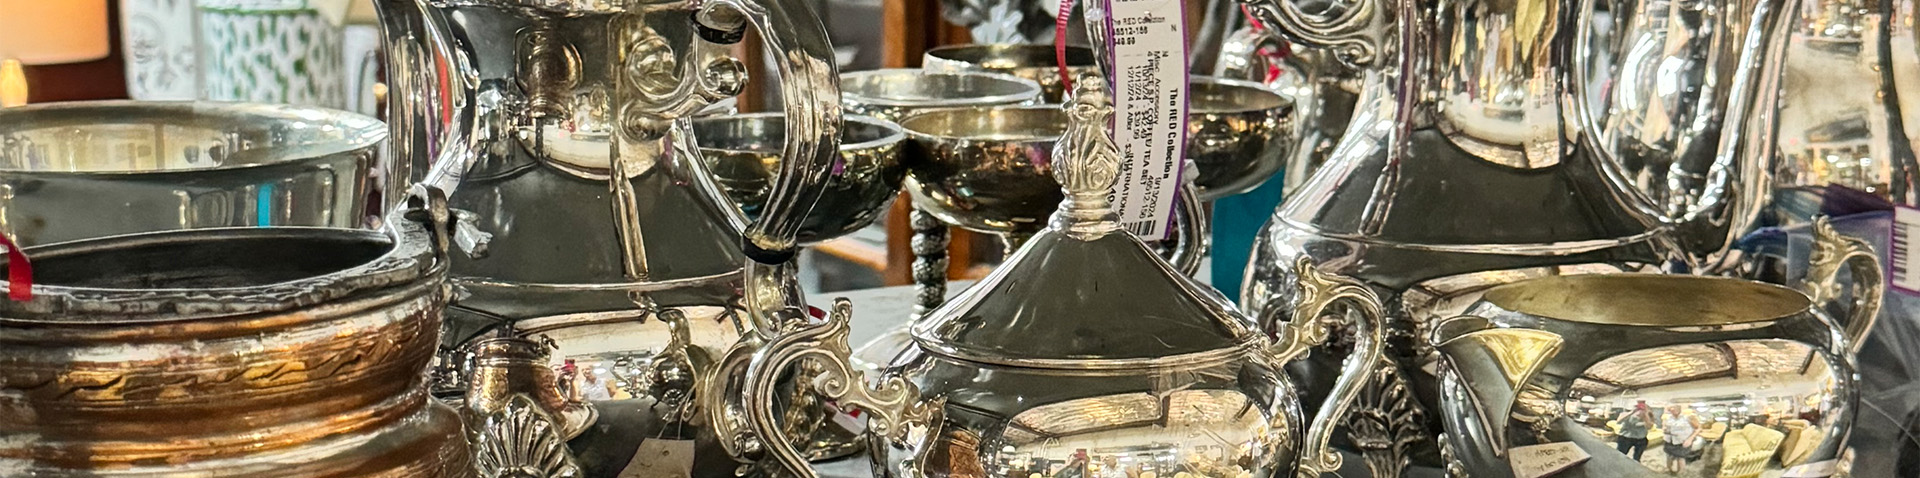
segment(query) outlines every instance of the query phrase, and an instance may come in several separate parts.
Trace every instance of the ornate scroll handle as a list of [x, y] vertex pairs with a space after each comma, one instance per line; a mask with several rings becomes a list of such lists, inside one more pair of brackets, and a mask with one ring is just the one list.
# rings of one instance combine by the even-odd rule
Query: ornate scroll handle
[[752, 23], [761, 35], [767, 56], [778, 68], [786, 120], [785, 135], [780, 157], [785, 158], [759, 219], [744, 232], [749, 257], [764, 263], [782, 262], [794, 253], [795, 243], [803, 219], [821, 195], [838, 156], [841, 113], [837, 66], [823, 23], [808, 2], [792, 0], [698, 0], [693, 21], [702, 38], [715, 43], [733, 43], [741, 39], [747, 23]]
[[[455, 211], [449, 207], [448, 193], [441, 188], [417, 182], [410, 188], [408, 196], [390, 216], [419, 223], [430, 233], [436, 263], [436, 272], [443, 271], [449, 262], [450, 253], [459, 230], [456, 221]], [[394, 220], [388, 219], [388, 234], [396, 237], [400, 234], [399, 229], [391, 224]]]
[[[783, 331], [754, 354], [748, 367], [745, 389], [746, 415], [751, 430], [782, 470], [797, 478], [818, 478], [817, 473], [802, 454], [793, 447], [792, 440], [776, 420], [779, 414], [773, 407], [778, 382], [783, 372], [802, 361], [811, 361], [823, 371], [814, 379], [815, 390], [820, 396], [841, 406], [857, 408], [868, 413], [868, 432], [878, 437], [899, 442], [909, 440], [913, 430], [921, 430], [920, 440], [930, 440], [937, 436], [936, 430], [943, 420], [942, 399], [926, 400], [920, 397], [917, 387], [897, 376], [886, 376], [877, 384], [868, 384], [864, 373], [852, 367], [847, 339], [852, 302], [841, 297], [836, 302], [826, 321], [817, 325], [803, 325]], [[917, 446], [918, 450], [930, 450], [932, 446]]]
[[1814, 246], [1810, 260], [1809, 271], [1804, 284], [1805, 292], [1817, 303], [1825, 304], [1839, 299], [1842, 286], [1838, 282], [1838, 274], [1843, 265], [1851, 272], [1852, 298], [1848, 314], [1842, 325], [1851, 343], [1848, 352], [1857, 353], [1872, 330], [1882, 305], [1885, 283], [1882, 266], [1878, 257], [1864, 240], [1839, 234], [1831, 225], [1828, 216], [1819, 216], [1814, 221]]
[[1281, 363], [1303, 356], [1308, 349], [1327, 343], [1335, 323], [1329, 316], [1334, 305], [1346, 305], [1360, 315], [1353, 330], [1356, 342], [1355, 351], [1346, 361], [1331, 393], [1312, 420], [1299, 455], [1302, 461], [1295, 475], [1301, 478], [1315, 478], [1340, 468], [1341, 456], [1330, 450], [1329, 443], [1337, 422], [1357, 400], [1373, 370], [1384, 358], [1384, 317], [1379, 300], [1371, 289], [1355, 280], [1318, 271], [1309, 258], [1301, 257], [1296, 262], [1298, 294], [1292, 310], [1292, 320], [1280, 331], [1281, 335], [1268, 353]]
[[[423, 1], [411, 0], [378, 0], [375, 7], [382, 24], [383, 49], [388, 56], [391, 144], [402, 177], [418, 175], [421, 183], [453, 195], [470, 168], [480, 160], [486, 147], [483, 120], [489, 113], [480, 98], [480, 80], [476, 63], [469, 52], [457, 47], [443, 12]], [[430, 158], [427, 172], [411, 172], [413, 158]], [[438, 75], [442, 66], [447, 73], [444, 79]], [[403, 202], [390, 207], [404, 208]]]
[[[1186, 181], [1181, 184], [1176, 201], [1177, 212], [1173, 229], [1174, 247], [1168, 259], [1172, 266], [1183, 275], [1194, 276], [1210, 250], [1210, 217], [1196, 188], [1191, 181]], [[1188, 170], [1188, 178], [1196, 177], [1197, 173]]]
[[1376, 60], [1380, 49], [1377, 22], [1385, 19], [1385, 10], [1382, 5], [1386, 0], [1358, 0], [1330, 16], [1310, 13], [1303, 10], [1295, 0], [1239, 0], [1245, 5], [1249, 6], [1254, 17], [1290, 40], [1303, 44], [1331, 49], [1342, 62], [1357, 68], [1368, 66]]

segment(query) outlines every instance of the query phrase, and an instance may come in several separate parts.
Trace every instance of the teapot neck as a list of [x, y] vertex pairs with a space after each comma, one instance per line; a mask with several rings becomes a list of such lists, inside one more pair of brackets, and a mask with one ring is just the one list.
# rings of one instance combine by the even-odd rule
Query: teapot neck
[[1487, 161], [1515, 168], [1532, 169], [1557, 165], [1574, 147], [1581, 124], [1571, 103], [1577, 103], [1574, 73], [1579, 60], [1575, 48], [1578, 4], [1559, 0], [1521, 0], [1512, 2], [1469, 1], [1452, 3], [1439, 11], [1401, 12], [1403, 22], [1412, 22], [1402, 43], [1405, 53], [1425, 61], [1415, 61], [1412, 83], [1418, 84], [1418, 96], [1427, 102], [1423, 120], [1445, 134], [1455, 145]]

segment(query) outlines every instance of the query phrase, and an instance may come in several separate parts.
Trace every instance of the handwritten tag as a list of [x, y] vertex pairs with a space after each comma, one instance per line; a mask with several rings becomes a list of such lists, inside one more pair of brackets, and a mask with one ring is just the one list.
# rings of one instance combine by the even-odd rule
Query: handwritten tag
[[1108, 74], [1115, 84], [1116, 109], [1114, 139], [1121, 151], [1123, 166], [1111, 196], [1119, 211], [1122, 226], [1145, 241], [1165, 239], [1169, 231], [1185, 155], [1188, 92], [1185, 5], [1184, 0], [1105, 0], [1113, 71]]
[[1799, 465], [1788, 469], [1781, 476], [1781, 478], [1826, 478], [1832, 476], [1837, 472], [1838, 464], [1838, 460], [1828, 460], [1824, 461]]
[[1588, 460], [1591, 456], [1573, 442], [1558, 442], [1545, 444], [1516, 447], [1509, 450], [1509, 461], [1515, 478], [1541, 478], [1558, 473]]
[[695, 451], [695, 442], [691, 440], [681, 440], [649, 438], [642, 441], [637, 451], [620, 473], [617, 478], [691, 478]]

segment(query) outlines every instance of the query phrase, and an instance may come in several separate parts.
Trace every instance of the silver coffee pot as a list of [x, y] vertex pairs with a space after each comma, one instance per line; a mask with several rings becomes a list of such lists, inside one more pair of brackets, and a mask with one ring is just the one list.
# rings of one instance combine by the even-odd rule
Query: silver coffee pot
[[[1635, 188], [1606, 148], [1582, 90], [1590, 37], [1583, 26], [1592, 19], [1593, 1], [1460, 2], [1435, 6], [1365, 0], [1320, 14], [1288, 0], [1247, 0], [1257, 18], [1291, 40], [1326, 49], [1338, 59], [1363, 68], [1365, 83], [1352, 123], [1326, 164], [1282, 205], [1256, 243], [1242, 302], [1264, 323], [1277, 323], [1289, 310], [1298, 257], [1309, 257], [1333, 273], [1354, 276], [1380, 291], [1389, 308], [1393, 364], [1383, 368], [1348, 432], [1349, 443], [1362, 451], [1376, 476], [1396, 476], [1411, 458], [1430, 464], [1438, 461], [1429, 430], [1436, 430], [1437, 381], [1416, 366], [1430, 351], [1419, 339], [1432, 324], [1423, 301], [1536, 275], [1657, 270], [1713, 257], [1728, 242], [1703, 239], [1682, 243], [1669, 236], [1669, 217]], [[1728, 2], [1726, 18], [1749, 19], [1738, 42], [1715, 44], [1727, 57], [1741, 59], [1719, 85], [1746, 93], [1745, 104], [1765, 85], [1781, 38], [1785, 2]], [[1299, 369], [1312, 397], [1325, 388], [1333, 364], [1311, 362]], [[1735, 221], [1725, 214], [1700, 214], [1702, 231], [1737, 235]], [[1718, 154], [1738, 150], [1723, 143], [1707, 149]], [[1683, 249], [1683, 244], [1719, 246]]]
[[[1048, 226], [986, 278], [913, 326], [913, 347], [896, 358], [876, 387], [847, 364], [847, 306], [843, 301], [825, 323], [793, 323], [754, 356], [746, 395], [750, 436], [777, 437], [783, 432], [771, 403], [778, 377], [790, 368], [825, 371], [813, 383], [825, 399], [870, 411], [875, 440], [869, 451], [882, 476], [915, 477], [963, 476], [1026, 477], [1030, 467], [1068, 466], [1086, 477], [1132, 465], [1167, 476], [1183, 469], [1215, 476], [1315, 476], [1338, 467], [1339, 456], [1327, 451], [1327, 440], [1382, 351], [1381, 313], [1372, 292], [1357, 282], [1321, 274], [1306, 262], [1292, 322], [1272, 341], [1215, 291], [1186, 277], [1122, 228], [1106, 195], [1120, 170], [1120, 155], [1108, 132], [1113, 111], [1103, 78], [1089, 74], [1076, 83], [1075, 100], [1064, 106], [1071, 121], [1053, 154], [1052, 172], [1068, 194]], [[1336, 392], [1308, 422], [1291, 383], [1279, 366], [1336, 337], [1352, 348]], [[762, 438], [780, 469], [794, 476], [816, 476], [787, 440]]]
[[[1608, 74], [1594, 75], [1587, 71], [1597, 61], [1576, 62], [1576, 86], [1586, 86], [1589, 75], [1611, 79], [1604, 92], [1605, 111], [1593, 112], [1600, 129], [1603, 157], [1612, 157], [1626, 177], [1653, 202], [1682, 248], [1705, 270], [1729, 270], [1738, 256], [1725, 255], [1734, 240], [1748, 233], [1771, 199], [1772, 167], [1777, 148], [1776, 129], [1782, 122], [1782, 72], [1790, 60], [1789, 39], [1798, 44], [1798, 2], [1721, 3], [1704, 9], [1673, 2], [1625, 1], [1611, 3], [1615, 19], [1613, 46], [1592, 45], [1591, 36], [1579, 35], [1578, 56], [1604, 57], [1614, 63]], [[1590, 18], [1577, 27], [1583, 33], [1592, 30]]]
[[[1834, 459], [1842, 453], [1858, 407], [1854, 354], [1879, 313], [1882, 282], [1879, 261], [1863, 242], [1839, 236], [1820, 218], [1809, 292], [1726, 277], [1633, 274], [1560, 276], [1514, 282], [1485, 290], [1464, 314], [1441, 322], [1429, 339], [1440, 354], [1441, 406], [1447, 431], [1442, 443], [1452, 470], [1474, 476], [1512, 476], [1511, 463], [1523, 463], [1531, 454], [1522, 450], [1570, 442], [1591, 457], [1576, 466], [1587, 476], [1657, 476], [1637, 460], [1616, 450], [1608, 424], [1646, 404], [1652, 413], [1640, 417], [1654, 428], [1716, 428], [1733, 433], [1778, 435], [1764, 424], [1746, 425], [1752, 416], [1785, 415], [1803, 421], [1807, 454], [1781, 454], [1779, 465], [1768, 465], [1772, 452], [1751, 461], [1728, 447], [1726, 466], [1787, 466]], [[1850, 270], [1854, 288], [1847, 292], [1836, 287], [1836, 274]], [[1672, 430], [1666, 441], [1685, 441], [1694, 433]], [[1829, 315], [1836, 304], [1842, 316]]]
[[[733, 451], [713, 438], [714, 389], [726, 380], [724, 355], [772, 329], [749, 320], [746, 265], [787, 263], [800, 245], [833, 238], [809, 236], [859, 229], [836, 221], [869, 221], [878, 214], [815, 207], [819, 204], [874, 204], [870, 201], [821, 201], [830, 180], [865, 169], [840, 167], [841, 120], [836, 68], [823, 25], [806, 0], [672, 0], [629, 2], [590, 0], [382, 0], [377, 3], [384, 31], [391, 87], [393, 153], [413, 163], [412, 178], [448, 191], [459, 220], [454, 238], [465, 253], [452, 259], [454, 295], [437, 394], [465, 405], [474, 441], [569, 462], [577, 476], [723, 476], [741, 466]], [[768, 59], [777, 65], [785, 112], [777, 176], [771, 180], [751, 222], [708, 173], [691, 119], [695, 114], [744, 90], [751, 67], [731, 55], [749, 26], [761, 33]], [[514, 429], [517, 412], [544, 426]], [[798, 288], [790, 275], [767, 279], [776, 287]]]

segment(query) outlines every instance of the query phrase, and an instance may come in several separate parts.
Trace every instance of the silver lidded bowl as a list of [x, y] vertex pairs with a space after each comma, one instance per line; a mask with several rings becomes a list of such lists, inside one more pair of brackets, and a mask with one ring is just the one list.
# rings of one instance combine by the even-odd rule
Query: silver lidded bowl
[[385, 125], [374, 118], [342, 111], [300, 106], [234, 103], [105, 101], [49, 104], [0, 109], [0, 193], [0, 230], [23, 246], [144, 232], [231, 226], [301, 226], [356, 227], [368, 224], [369, 207], [377, 190], [392, 194], [394, 187], [375, 184], [376, 150], [388, 133]]
[[[844, 117], [841, 127], [840, 159], [825, 186], [826, 190], [802, 223], [798, 239], [802, 243], [814, 243], [842, 236], [868, 226], [885, 213], [898, 191], [907, 169], [900, 156], [905, 136], [898, 125], [879, 118], [849, 115]], [[750, 218], [757, 216], [781, 167], [780, 151], [785, 125], [781, 113], [756, 113], [693, 119], [693, 131], [698, 140], [707, 170], [722, 189]]]
[[1040, 101], [1041, 87], [1032, 81], [1009, 75], [988, 72], [968, 71], [941, 72], [916, 69], [883, 69], [844, 73], [840, 75], [842, 103], [851, 113], [874, 116], [892, 121], [898, 121], [917, 111], [929, 108], [1036, 104]]
[[[1184, 463], [1213, 476], [1314, 476], [1337, 467], [1338, 458], [1325, 449], [1335, 419], [1340, 419], [1384, 347], [1378, 301], [1358, 282], [1322, 275], [1305, 263], [1297, 320], [1272, 341], [1214, 290], [1187, 277], [1122, 228], [1107, 195], [1120, 170], [1120, 153], [1106, 132], [1113, 113], [1102, 87], [1081, 88], [1050, 169], [1069, 193], [1048, 226], [986, 278], [913, 325], [913, 347], [896, 359], [877, 385], [851, 368], [845, 341], [849, 304], [841, 302], [825, 324], [799, 326], [772, 340], [754, 357], [752, 397], [770, 397], [774, 378], [791, 367], [824, 371], [815, 382], [822, 397], [865, 410], [877, 439], [869, 450], [878, 476], [902, 478], [961, 476], [1024, 478], [1038, 470], [1064, 466], [1088, 477], [1152, 471], [1168, 477]], [[1335, 322], [1353, 333], [1354, 357], [1340, 378], [1342, 391], [1308, 422], [1282, 366], [1305, 350], [1332, 337]], [[786, 439], [767, 439], [769, 455], [795, 476], [811, 478], [815, 473]], [[746, 415], [758, 437], [782, 434], [770, 401], [761, 401]], [[1104, 85], [1096, 76], [1079, 85]]]
[[[34, 268], [30, 299], [0, 301], [0, 438], [0, 474], [11, 476], [381, 477], [470, 477], [473, 461], [457, 413], [427, 396], [424, 372], [434, 354], [447, 295], [444, 229], [450, 216], [442, 201], [389, 220], [387, 232], [328, 228], [220, 228], [135, 234], [25, 248]], [[9, 292], [20, 292], [21, 282], [0, 282]]]
[[[1058, 57], [1053, 46], [1036, 44], [969, 44], [944, 46], [928, 50], [923, 56], [923, 68], [932, 71], [985, 71], [1009, 74], [1033, 81], [1042, 86], [1045, 102], [1060, 103], [1066, 91], [1058, 71]], [[1066, 62], [1070, 75], [1098, 71], [1093, 50], [1085, 47], [1067, 47]]]

